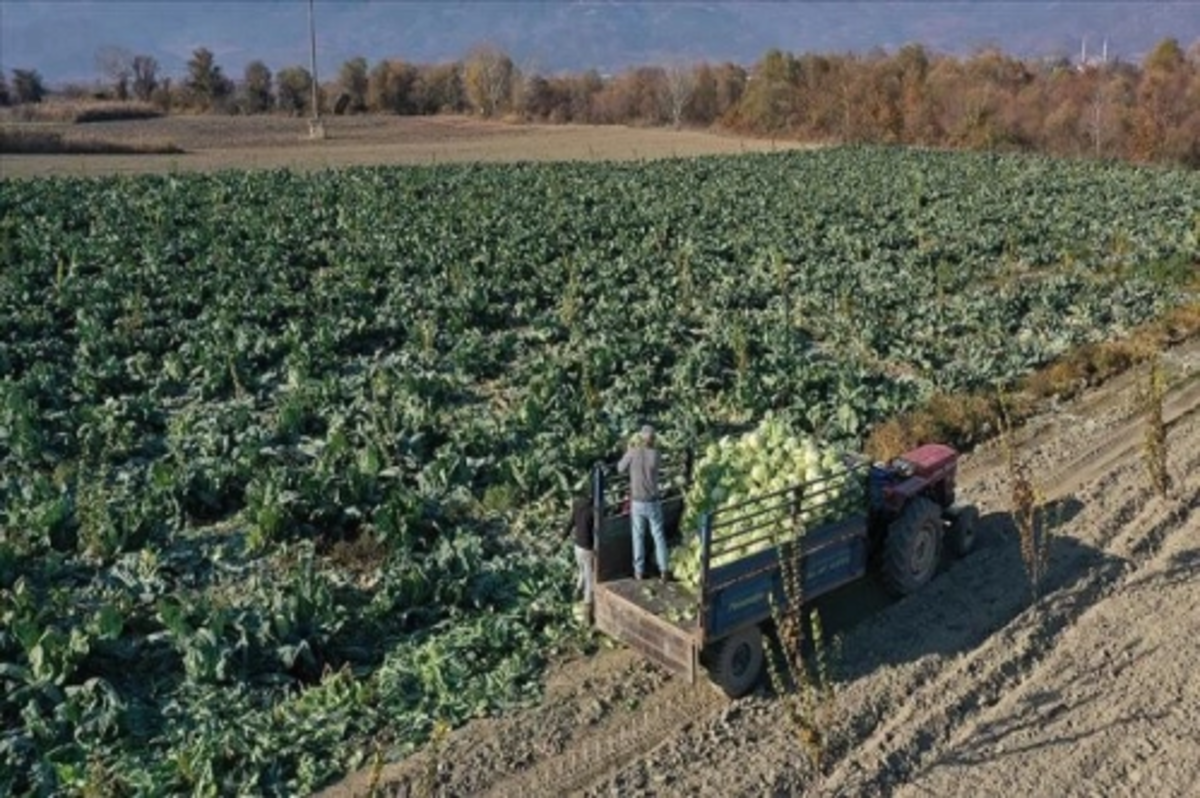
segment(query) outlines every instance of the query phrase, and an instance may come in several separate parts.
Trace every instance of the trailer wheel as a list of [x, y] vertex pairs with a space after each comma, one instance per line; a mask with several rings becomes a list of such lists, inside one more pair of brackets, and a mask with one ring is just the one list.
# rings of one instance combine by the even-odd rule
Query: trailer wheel
[[936, 569], [938, 563], [942, 529], [941, 508], [932, 500], [922, 497], [915, 497], [907, 505], [900, 516], [891, 523], [884, 545], [882, 574], [885, 584], [890, 591], [901, 596], [910, 594], [929, 581]]
[[757, 627], [752, 627], [736, 633], [714, 645], [709, 658], [711, 675], [716, 683], [729, 698], [735, 699], [744, 696], [754, 688], [760, 679], [764, 662], [763, 638], [761, 630]]
[[971, 505], [951, 507], [948, 513], [950, 523], [948, 534], [948, 541], [952, 552], [958, 557], [964, 557], [973, 551], [976, 543], [976, 532], [979, 516], [977, 508]]

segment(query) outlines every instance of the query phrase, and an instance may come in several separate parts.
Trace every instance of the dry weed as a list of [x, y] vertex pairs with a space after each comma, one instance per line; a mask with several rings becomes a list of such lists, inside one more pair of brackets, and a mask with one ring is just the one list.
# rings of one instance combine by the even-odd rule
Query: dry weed
[[1161, 497], [1166, 496], [1170, 486], [1170, 479], [1167, 467], [1167, 452], [1166, 431], [1163, 412], [1163, 405], [1166, 388], [1166, 381], [1160, 359], [1156, 356], [1151, 362], [1146, 386], [1140, 393], [1139, 402], [1146, 417], [1146, 426], [1143, 453], [1151, 488]]
[[1050, 539], [1053, 525], [1046, 516], [1044, 496], [1033, 480], [1028, 463], [1019, 455], [1012, 433], [1012, 426], [1001, 395], [999, 422], [1009, 484], [1011, 511], [1019, 535], [1021, 556], [1029, 579], [1034, 602], [1040, 600], [1042, 583], [1048, 568]]
[[792, 540], [780, 544], [780, 563], [786, 606], [779, 606], [772, 595], [772, 612], [778, 644], [778, 663], [774, 652], [769, 651], [766, 660], [770, 681], [775, 693], [781, 697], [787, 721], [801, 749], [815, 770], [820, 773], [825, 765], [836, 708], [836, 700], [832, 683], [830, 662], [819, 614], [814, 610], [807, 617], [815, 657], [812, 667], [805, 661], [802, 646], [805, 637], [803, 599], [801, 548], [797, 541]]

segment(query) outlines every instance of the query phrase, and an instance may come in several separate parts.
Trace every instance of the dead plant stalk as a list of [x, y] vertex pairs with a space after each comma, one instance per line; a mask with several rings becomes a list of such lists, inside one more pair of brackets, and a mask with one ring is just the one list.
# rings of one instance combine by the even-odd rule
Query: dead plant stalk
[[830, 665], [819, 615], [814, 609], [808, 616], [814, 654], [813, 668], [805, 661], [802, 649], [805, 634], [804, 623], [801, 547], [797, 538], [780, 544], [780, 566], [786, 604], [781, 607], [771, 596], [772, 614], [776, 629], [781, 667], [775, 656], [766, 656], [769, 677], [775, 693], [781, 697], [786, 719], [802, 750], [818, 773], [822, 772], [829, 745], [835, 710], [835, 696], [830, 675]]
[[1166, 497], [1170, 486], [1170, 479], [1167, 467], [1167, 444], [1163, 408], [1166, 382], [1160, 358], [1156, 355], [1150, 365], [1147, 384], [1140, 398], [1143, 411], [1146, 417], [1146, 429], [1143, 447], [1143, 454], [1151, 488], [1161, 497]]
[[1011, 512], [1019, 535], [1021, 556], [1027, 572], [1034, 602], [1041, 598], [1041, 587], [1048, 567], [1050, 538], [1052, 525], [1046, 517], [1044, 495], [1034, 482], [1028, 463], [1018, 453], [1004, 401], [1001, 396], [1000, 427], [1010, 491]]

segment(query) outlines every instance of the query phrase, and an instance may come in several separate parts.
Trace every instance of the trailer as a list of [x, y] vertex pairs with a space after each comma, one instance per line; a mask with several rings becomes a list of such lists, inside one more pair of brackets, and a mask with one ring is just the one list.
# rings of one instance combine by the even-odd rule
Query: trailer
[[[958, 453], [949, 446], [927, 443], [885, 464], [854, 460], [819, 482], [800, 483], [702, 516], [697, 529], [680, 529], [691, 462], [664, 492], [662, 502], [668, 539], [677, 545], [683, 534], [700, 535], [701, 567], [697, 590], [677, 582], [633, 578], [628, 485], [609, 465], [595, 464], [592, 474], [592, 496], [596, 520], [594, 623], [600, 631], [628, 645], [650, 660], [692, 682], [706, 675], [732, 699], [753, 690], [764, 670], [764, 635], [772, 625], [773, 613], [790, 609], [781, 558], [788, 557], [800, 579], [802, 604], [875, 572], [891, 592], [901, 596], [916, 590], [934, 575], [944, 544], [961, 557], [974, 546], [975, 509], [953, 503]], [[801, 511], [806, 501], [831, 492], [840, 478], [858, 481], [864, 502], [860, 512], [809, 528]]]

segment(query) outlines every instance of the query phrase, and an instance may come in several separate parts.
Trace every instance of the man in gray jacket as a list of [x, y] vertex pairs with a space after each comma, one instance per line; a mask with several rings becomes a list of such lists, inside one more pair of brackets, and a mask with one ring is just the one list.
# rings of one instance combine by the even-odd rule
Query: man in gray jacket
[[640, 431], [639, 440], [628, 449], [618, 464], [618, 471], [623, 473], [628, 471], [630, 475], [631, 521], [635, 579], [643, 579], [645, 569], [644, 533], [648, 521], [654, 542], [656, 560], [663, 582], [669, 581], [670, 577], [659, 484], [660, 478], [660, 454], [654, 447], [655, 434], [651, 425], [644, 425]]

